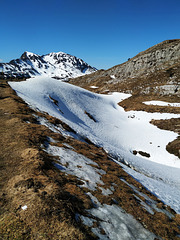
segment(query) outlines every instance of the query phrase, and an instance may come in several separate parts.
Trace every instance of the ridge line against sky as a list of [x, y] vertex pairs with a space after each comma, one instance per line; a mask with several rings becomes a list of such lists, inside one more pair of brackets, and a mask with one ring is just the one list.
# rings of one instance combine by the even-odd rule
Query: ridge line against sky
[[75, 0], [33, 0], [29, 1], [19, 0], [1, 0], [1, 12], [0, 16], [1, 24], [0, 51], [0, 62], [8, 62], [13, 59], [19, 58], [24, 51], [32, 52], [41, 55], [53, 52], [57, 52], [61, 51], [73, 55], [82, 59], [91, 65], [99, 69], [103, 68], [106, 69], [121, 63], [152, 46], [167, 39], [175, 39], [180, 38], [180, 30], [179, 26], [180, 22], [180, 0], [153, 0], [149, 1], [139, 0], [90, 0]]

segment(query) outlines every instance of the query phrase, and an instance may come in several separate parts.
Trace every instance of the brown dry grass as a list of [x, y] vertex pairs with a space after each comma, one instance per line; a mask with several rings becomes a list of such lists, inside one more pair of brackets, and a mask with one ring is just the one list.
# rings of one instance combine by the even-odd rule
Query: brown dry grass
[[154, 112], [167, 113], [171, 113], [180, 114], [180, 108], [178, 107], [163, 106], [153, 105], [147, 105], [142, 102], [156, 100], [156, 101], [175, 102], [179, 102], [180, 100], [180, 98], [176, 96], [172, 97], [163, 96], [145, 95], [146, 96], [140, 95], [134, 95], [127, 99], [126, 99], [119, 104], [121, 106], [127, 111], [134, 110], [139, 111]]
[[[23, 101], [17, 97], [5, 81], [1, 81], [0, 104], [0, 124], [1, 140], [0, 163], [0, 175], [1, 189], [0, 202], [1, 206], [0, 217], [0, 235], [2, 239], [90, 239], [94, 239], [93, 234], [75, 221], [75, 215], [82, 204], [81, 200], [66, 192], [63, 187], [67, 181], [76, 181], [70, 177], [69, 180], [52, 165], [53, 158], [49, 158], [49, 156], [42, 151], [40, 145], [46, 140], [48, 135], [54, 136], [46, 127], [36, 124], [36, 120], [32, 115], [33, 111], [29, 109]], [[27, 210], [21, 210], [23, 205], [27, 205]]]
[[145, 210], [137, 200], [134, 196], [135, 193], [133, 189], [120, 180], [121, 178], [125, 179], [129, 183], [136, 187], [141, 192], [145, 194], [162, 205], [159, 207], [166, 209], [174, 215], [174, 211], [170, 210], [170, 208], [161, 203], [157, 198], [144, 188], [141, 184], [124, 172], [120, 166], [117, 166], [117, 164], [109, 159], [107, 155], [102, 148], [98, 149], [92, 145], [88, 146], [88, 152], [87, 149], [87, 145], [76, 141], [72, 145], [78, 153], [82, 154], [87, 157], [98, 163], [99, 167], [107, 173], [101, 177], [104, 184], [105, 185], [99, 186], [109, 190], [113, 183], [115, 189], [110, 196], [104, 196], [100, 189], [91, 193], [103, 204], [117, 204], [123, 208], [124, 210], [132, 215], [137, 219], [149, 230], [153, 232], [158, 236], [160, 236], [166, 239], [176, 239], [175, 233], [179, 232], [177, 224], [174, 220], [168, 218], [165, 214], [156, 212], [153, 216]]
[[[152, 120], [151, 123], [162, 129], [173, 131], [179, 134], [180, 134], [180, 118], [171, 118], [173, 119], [161, 120]], [[175, 140], [169, 143], [168, 144], [166, 147], [167, 151], [179, 157], [180, 159], [180, 136], [178, 136]]]

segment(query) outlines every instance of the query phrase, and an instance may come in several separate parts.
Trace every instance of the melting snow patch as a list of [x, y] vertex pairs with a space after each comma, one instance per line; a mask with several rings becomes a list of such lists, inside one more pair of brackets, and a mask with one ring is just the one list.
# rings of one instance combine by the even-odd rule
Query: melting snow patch
[[[123, 164], [119, 163], [123, 168], [126, 172], [132, 176], [143, 185], [156, 196], [163, 202], [168, 205], [173, 209], [179, 214], [180, 214], [180, 200], [179, 195], [180, 197], [180, 192], [179, 188], [172, 185], [170, 186], [161, 181], [156, 180], [137, 172], [132, 169], [128, 167]], [[150, 206], [156, 210], [157, 211], [156, 203], [151, 199], [148, 199], [148, 196], [145, 195], [136, 190], [134, 186], [131, 185], [131, 186], [135, 192], [136, 191], [140, 196], [141, 194], [145, 199], [149, 201]], [[172, 217], [166, 210], [166, 216], [167, 214], [170, 218]]]
[[89, 226], [87, 227], [92, 227], [94, 223], [95, 222], [97, 221], [88, 217], [83, 216], [81, 215], [80, 217], [84, 225]]
[[145, 201], [141, 200], [138, 196], [134, 195], [141, 203], [142, 205], [149, 213], [154, 214], [153, 210], [155, 210], [155, 211], [164, 213], [170, 218], [174, 217], [175, 216], [168, 211], [164, 209], [161, 209], [157, 207], [157, 202], [145, 194], [139, 191], [138, 190], [136, 187], [131, 184], [130, 184], [125, 180], [122, 178], [121, 177], [121, 181], [122, 181], [132, 188], [137, 194], [145, 199]]
[[110, 75], [111, 78], [114, 79], [116, 78], [115, 75]]
[[103, 195], [107, 196], [111, 194], [113, 194], [113, 192], [109, 189], [105, 189], [101, 187], [99, 187], [101, 190]]
[[[109, 205], [103, 204], [105, 205], [100, 206], [96, 209], [94, 209], [90, 210], [91, 215], [98, 218], [100, 224], [99, 228], [92, 228], [92, 231], [101, 239], [122, 240], [130, 240], [135, 239], [133, 240], [139, 239], [154, 240], [155, 236], [155, 235], [147, 230], [135, 219], [131, 215], [126, 213], [123, 209], [115, 205]], [[102, 235], [101, 232], [101, 228], [103, 229], [106, 235]]]
[[57, 141], [50, 137], [47, 137], [48, 141], [48, 142], [57, 143]]
[[180, 107], [180, 103], [172, 103], [161, 101], [147, 101], [142, 103], [145, 103], [143, 104], [149, 105], [153, 105], [164, 106], [179, 107]]
[[63, 143], [64, 146], [70, 149], [75, 150], [72, 146], [67, 143]]
[[91, 190], [96, 190], [97, 184], [99, 184], [104, 185], [104, 184], [101, 180], [101, 175], [106, 173], [105, 172], [105, 171], [95, 168], [98, 167], [98, 164], [89, 159], [82, 155], [77, 153], [72, 150], [54, 146], [49, 145], [46, 150], [48, 153], [54, 156], [58, 156], [59, 158], [59, 162], [54, 165], [61, 170], [69, 174], [71, 174], [77, 176], [84, 184], [80, 187], [85, 187]]
[[[131, 215], [127, 213], [120, 207], [116, 205], [109, 205], [105, 204], [101, 205], [101, 204], [96, 197], [94, 197], [90, 192], [86, 194], [89, 195], [94, 206], [94, 208], [87, 210], [88, 216], [79, 216], [84, 224], [91, 228], [92, 232], [101, 239], [104, 240], [108, 239], [115, 240], [135, 240], [137, 239], [142, 240], [144, 239], [149, 240], [153, 240], [156, 236], [152, 233], [147, 230]], [[93, 224], [96, 222], [97, 227], [93, 227]], [[104, 234], [101, 233], [104, 232]]]
[[27, 205], [25, 205], [21, 207], [23, 209], [21, 210], [26, 210], [27, 209]]
[[[93, 222], [97, 221], [98, 223], [98, 227], [92, 227], [92, 229], [91, 229], [94, 233], [96, 235], [101, 239], [106, 240], [106, 239], [117, 240], [130, 240], [135, 239], [133, 240], [139, 239], [140, 240], [146, 239], [150, 240], [155, 238], [155, 235], [147, 230], [131, 215], [126, 213], [121, 207], [114, 205], [109, 205], [105, 204], [101, 205], [99, 201], [90, 193], [87, 194], [91, 197], [91, 199], [94, 204], [94, 208], [86, 211], [89, 213], [89, 217], [80, 216], [80, 217], [84, 224], [90, 227], [93, 226]], [[103, 231], [106, 234], [102, 234], [102, 229]]]
[[94, 86], [90, 86], [90, 88], [95, 89], [100, 87]]
[[34, 114], [34, 115], [39, 123], [39, 124], [43, 125], [47, 127], [52, 131], [56, 133], [60, 133], [65, 137], [69, 137], [69, 136], [81, 141], [84, 141], [85, 142], [82, 136], [77, 133], [66, 131], [60, 124], [56, 125], [53, 124], [49, 122], [46, 118], [42, 117], [40, 117]]

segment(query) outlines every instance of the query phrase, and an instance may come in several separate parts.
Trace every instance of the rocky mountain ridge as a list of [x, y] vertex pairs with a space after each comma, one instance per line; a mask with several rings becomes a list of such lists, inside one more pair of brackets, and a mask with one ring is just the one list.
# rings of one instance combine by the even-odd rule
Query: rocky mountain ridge
[[178, 40], [168, 40], [170, 41], [165, 41], [152, 47], [145, 51], [144, 51], [131, 59], [127, 62], [122, 65], [119, 65], [112, 68], [107, 71], [110, 74], [114, 74], [116, 78], [124, 79], [130, 77], [134, 77], [141, 76], [142, 74], [154, 72], [154, 71], [164, 69], [167, 67], [171, 66], [178, 62], [180, 62], [180, 41]]
[[88, 88], [88, 86], [94, 85], [98, 87], [98, 92], [109, 91], [122, 91], [133, 94], [147, 94], [152, 93], [164, 95], [179, 95], [180, 91], [179, 85], [180, 69], [180, 39], [176, 39], [174, 40], [167, 40], [152, 47], [140, 53], [126, 62], [122, 64], [113, 67], [107, 70], [101, 70], [96, 72], [92, 74], [87, 77], [82, 77], [77, 79], [71, 80], [71, 83], [84, 87]]
[[1, 75], [4, 75], [5, 78], [11, 77], [22, 78], [27, 78], [32, 77], [38, 75], [44, 75], [56, 78], [61, 79], [72, 77], [76, 77], [96, 71], [96, 67], [95, 69], [81, 59], [66, 53], [61, 52], [55, 53], [53, 52], [49, 54], [43, 55], [42, 56], [32, 53], [26, 51], [22, 54], [20, 58], [13, 60], [8, 63], [0, 63]]

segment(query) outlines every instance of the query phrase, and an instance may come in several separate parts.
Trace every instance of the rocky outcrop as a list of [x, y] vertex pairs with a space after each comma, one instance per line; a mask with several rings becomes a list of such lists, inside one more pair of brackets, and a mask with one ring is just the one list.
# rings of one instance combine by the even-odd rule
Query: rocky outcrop
[[169, 40], [156, 45], [153, 47], [139, 54], [125, 63], [120, 65], [118, 65], [106, 71], [109, 75], [114, 75], [115, 79], [117, 79], [117, 81], [121, 81], [127, 78], [136, 77], [146, 74], [147, 74], [160, 70], [165, 69], [170, 66], [178, 62], [180, 62], [180, 40]]
[[180, 86], [179, 82], [180, 76], [180, 38], [175, 40], [168, 40], [158, 44], [140, 53], [126, 62], [122, 64], [113, 67], [107, 70], [101, 70], [89, 75], [86, 77], [81, 77], [76, 79], [72, 79], [70, 82], [76, 85], [90, 89], [91, 85], [98, 87], [96, 91], [100, 92], [115, 91], [119, 91], [134, 94], [146, 94], [169, 95], [180, 95]]

